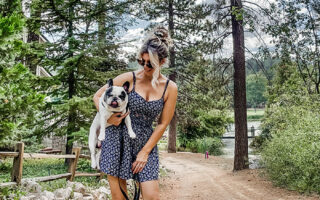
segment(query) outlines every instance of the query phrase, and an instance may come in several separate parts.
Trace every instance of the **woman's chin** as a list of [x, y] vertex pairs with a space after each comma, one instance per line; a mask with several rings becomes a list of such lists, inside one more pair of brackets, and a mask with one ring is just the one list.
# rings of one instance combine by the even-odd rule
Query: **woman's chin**
[[144, 73], [147, 75], [152, 75], [153, 74], [153, 70], [145, 69], [144, 68]]

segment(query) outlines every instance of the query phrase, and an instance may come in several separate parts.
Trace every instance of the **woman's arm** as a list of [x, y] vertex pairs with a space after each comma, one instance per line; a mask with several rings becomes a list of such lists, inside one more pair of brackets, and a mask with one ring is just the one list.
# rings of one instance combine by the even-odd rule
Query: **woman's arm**
[[133, 173], [136, 173], [141, 172], [147, 162], [148, 156], [151, 151], [160, 139], [170, 122], [174, 114], [177, 99], [178, 89], [175, 83], [171, 81], [172, 84], [168, 86], [168, 96], [166, 101], [165, 102], [160, 118], [159, 122], [151, 136], [145, 145], [138, 154], [137, 157], [136, 161], [133, 163], [132, 167]]

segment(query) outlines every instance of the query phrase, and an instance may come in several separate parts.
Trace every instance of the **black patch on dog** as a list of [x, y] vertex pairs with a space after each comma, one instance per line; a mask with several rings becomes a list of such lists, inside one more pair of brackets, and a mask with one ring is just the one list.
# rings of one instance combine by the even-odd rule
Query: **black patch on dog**
[[129, 92], [129, 88], [130, 84], [127, 80], [123, 85], [123, 87], [127, 93]]
[[113, 89], [111, 86], [110, 88], [108, 88], [106, 92], [104, 97], [104, 101], [107, 102], [107, 97], [108, 99], [109, 95], [110, 97]]
[[126, 94], [123, 90], [121, 93], [121, 95], [119, 95], [119, 97], [123, 102], [125, 100]]
[[109, 79], [107, 82], [108, 86], [111, 87], [113, 86], [113, 79]]

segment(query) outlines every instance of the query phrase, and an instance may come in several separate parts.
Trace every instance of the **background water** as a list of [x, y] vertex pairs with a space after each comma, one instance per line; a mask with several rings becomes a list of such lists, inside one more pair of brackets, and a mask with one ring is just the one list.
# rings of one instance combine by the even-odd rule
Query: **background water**
[[[234, 154], [235, 140], [233, 139], [222, 139], [222, 141], [225, 145], [225, 147], [223, 149], [224, 155], [222, 155], [223, 157], [230, 158], [234, 158]], [[249, 147], [248, 151], [249, 155], [250, 168], [255, 168], [259, 167], [260, 154], [253, 154], [253, 150]], [[248, 136], [251, 136], [251, 132], [250, 131], [252, 126], [254, 126], [255, 130], [255, 136], [259, 135], [261, 131], [260, 130], [259, 131], [261, 122], [259, 121], [249, 121], [248, 123], [248, 127], [249, 131], [248, 132]], [[228, 137], [234, 136], [235, 135], [234, 128], [234, 123], [230, 124], [227, 131], [223, 136]], [[248, 138], [248, 147], [253, 139], [254, 138]]]

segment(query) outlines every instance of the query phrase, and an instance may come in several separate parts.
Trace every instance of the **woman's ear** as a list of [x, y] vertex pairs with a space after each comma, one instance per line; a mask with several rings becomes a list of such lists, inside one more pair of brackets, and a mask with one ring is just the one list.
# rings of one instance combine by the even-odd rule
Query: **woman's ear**
[[160, 66], [164, 64], [166, 60], [166, 58], [162, 58], [160, 62]]

